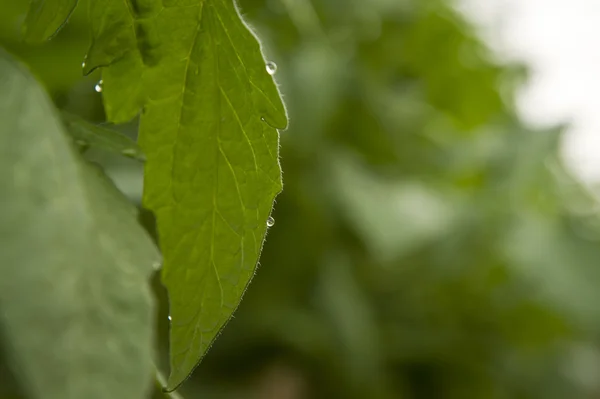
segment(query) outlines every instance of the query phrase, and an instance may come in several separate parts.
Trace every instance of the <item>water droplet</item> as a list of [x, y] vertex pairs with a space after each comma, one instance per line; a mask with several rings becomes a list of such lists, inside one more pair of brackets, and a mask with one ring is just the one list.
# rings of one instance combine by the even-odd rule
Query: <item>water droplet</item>
[[82, 69], [84, 69], [86, 65], [86, 64], [85, 60], [84, 60], [81, 65]]
[[275, 121], [274, 121], [272, 117], [268, 117], [270, 118], [268, 119], [263, 116], [259, 119], [270, 127], [278, 130], [282, 127]]
[[267, 220], [267, 227], [272, 227], [275, 223], [275, 221], [273, 217], [269, 216], [269, 218]]
[[270, 74], [268, 75], [273, 75], [276, 73], [277, 69], [277, 65], [273, 62], [267, 62], [266, 65], [266, 71]]
[[172, 321], [172, 318], [169, 314], [168, 319], [170, 321]]
[[100, 80], [95, 86], [95, 91], [99, 93], [102, 92], [103, 88], [103, 80]]

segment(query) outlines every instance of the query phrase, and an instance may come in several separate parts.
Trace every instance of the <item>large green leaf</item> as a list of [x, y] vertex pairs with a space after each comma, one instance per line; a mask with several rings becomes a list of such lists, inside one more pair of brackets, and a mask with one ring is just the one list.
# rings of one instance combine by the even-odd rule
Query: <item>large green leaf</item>
[[163, 280], [169, 292], [171, 315], [171, 372], [167, 388], [176, 389], [195, 367], [238, 305], [255, 269], [267, 228], [267, 223], [274, 199], [281, 189], [281, 173], [278, 161], [278, 128], [286, 128], [286, 113], [275, 85], [265, 66], [258, 42], [241, 20], [231, 0], [189, 1], [166, 1], [157, 23], [167, 42], [161, 44], [161, 61], [158, 67], [148, 69], [146, 73], [150, 86], [150, 98], [141, 117], [140, 144], [147, 157], [145, 171], [144, 204], [156, 213], [161, 245], [164, 256]]
[[161, 245], [164, 255], [163, 280], [169, 291], [172, 321], [171, 334], [171, 373], [167, 387], [174, 390], [193, 370], [237, 306], [254, 272], [266, 231], [266, 223], [275, 197], [281, 190], [281, 174], [278, 162], [278, 128], [286, 128], [287, 117], [277, 89], [266, 68], [258, 41], [244, 24], [231, 0], [145, 1], [133, 2], [134, 7], [124, 7], [122, 1], [104, 0], [90, 7], [91, 15], [98, 28], [93, 29], [94, 41], [86, 60], [86, 68], [111, 66], [103, 70], [103, 94], [109, 120], [118, 123], [134, 116], [142, 102], [144, 107], [140, 128], [140, 144], [147, 157], [145, 172], [144, 204], [156, 213]]
[[[152, 0], [139, 3], [135, 14], [119, 14], [127, 23], [122, 25], [121, 35], [128, 31], [128, 56], [113, 56], [108, 41], [96, 38], [95, 52], [103, 52], [111, 66], [103, 74], [105, 92], [121, 90], [126, 95], [136, 85], [144, 86], [147, 97], [141, 119], [140, 144], [147, 157], [145, 173], [144, 204], [156, 213], [161, 244], [164, 255], [163, 280], [169, 291], [172, 321], [171, 334], [171, 373], [167, 388], [175, 390], [192, 371], [236, 308], [257, 264], [274, 198], [281, 190], [281, 174], [278, 162], [278, 128], [286, 128], [287, 117], [277, 89], [265, 66], [258, 41], [244, 24], [231, 0], [185, 1], [165, 1], [162, 9]], [[128, 70], [129, 81], [125, 89], [106, 77], [118, 70]], [[143, 38], [154, 37], [152, 31], [161, 32], [160, 41], [140, 39], [139, 30], [145, 31]], [[118, 108], [118, 102], [105, 95], [107, 110]], [[131, 27], [137, 27], [137, 37], [131, 37]], [[132, 116], [135, 106], [128, 106], [127, 116]], [[105, 1], [112, 6], [117, 14], [117, 2]], [[104, 64], [96, 61], [91, 67]]]
[[153, 302], [148, 284], [158, 254], [150, 239], [136, 221], [136, 211], [103, 174], [83, 161], [64, 132], [60, 119], [47, 96], [34, 79], [2, 51], [0, 57], [0, 211], [0, 325], [7, 340], [9, 355], [23, 386], [32, 398], [63, 399], [145, 398], [152, 386]]
[[53, 37], [67, 21], [69, 17], [77, 5], [78, 0], [31, 0], [30, 7], [24, 22], [23, 28], [25, 40], [29, 42], [42, 42]]

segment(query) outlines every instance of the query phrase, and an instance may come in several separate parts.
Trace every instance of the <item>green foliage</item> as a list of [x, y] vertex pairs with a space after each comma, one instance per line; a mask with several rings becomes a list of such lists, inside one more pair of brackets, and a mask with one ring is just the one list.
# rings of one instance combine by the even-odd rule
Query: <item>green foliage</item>
[[[195, 381], [200, 393], [212, 399], [229, 387], [232, 398], [239, 395], [230, 381], [239, 380], [237, 388], [247, 393], [246, 379], [255, 377], [254, 392], [266, 392], [264, 385], [289, 384], [300, 397], [387, 398], [593, 398], [597, 394], [599, 318], [597, 314], [600, 248], [596, 199], [563, 169], [558, 153], [562, 128], [535, 131], [525, 128], [513, 114], [513, 94], [522, 74], [521, 66], [499, 66], [461, 17], [442, 1], [362, 2], [330, 0], [312, 3], [315, 9], [272, 6], [272, 2], [247, 0], [241, 4], [278, 63], [278, 75], [292, 120], [282, 139], [282, 164], [286, 185], [273, 214], [277, 222], [265, 245], [259, 273], [235, 317], [206, 358]], [[231, 364], [250, 364], [232, 371]]]
[[[167, 388], [174, 389], [190, 374], [236, 307], [253, 274], [267, 228], [266, 224], [274, 198], [282, 188], [278, 160], [278, 128], [286, 128], [286, 114], [273, 81], [267, 70], [258, 43], [240, 19], [231, 1], [216, 0], [205, 2], [174, 3], [161, 10], [156, 2], [137, 3], [136, 10], [123, 10], [123, 2], [92, 3], [91, 15], [104, 29], [93, 29], [93, 44], [86, 60], [86, 69], [110, 65], [103, 73], [103, 91], [118, 93], [119, 98], [131, 94], [129, 106], [107, 94], [104, 100], [110, 121], [120, 122], [120, 115], [111, 115], [111, 110], [130, 109], [126, 117], [132, 116], [135, 108], [136, 87], [144, 87], [147, 98], [140, 122], [139, 141], [147, 156], [144, 187], [144, 205], [155, 212], [164, 259], [163, 280], [169, 292], [171, 315], [171, 374]], [[129, 70], [124, 90], [114, 79], [123, 79], [122, 68]], [[162, 32], [160, 41], [154, 32]]]
[[91, 146], [107, 151], [133, 158], [140, 161], [145, 161], [145, 157], [137, 143], [127, 136], [115, 130], [99, 125], [95, 125], [76, 115], [64, 111], [62, 115], [63, 122], [68, 132], [72, 137], [77, 145], [83, 148]]
[[30, 42], [41, 42], [51, 38], [55, 35], [66, 22], [77, 5], [78, 0], [31, 0], [29, 9], [23, 25], [24, 35], [25, 39]]
[[[2, 121], [0, 187], [2, 232], [0, 263], [6, 277], [0, 285], [0, 309], [16, 321], [0, 320], [0, 399], [13, 373], [25, 397], [141, 397], [151, 388], [149, 358], [133, 366], [136, 353], [151, 356], [148, 309], [158, 312], [158, 369], [172, 365], [168, 382], [158, 377], [153, 397], [252, 398], [341, 398], [464, 399], [497, 398], [590, 399], [598, 396], [600, 367], [598, 302], [600, 221], [596, 197], [569, 175], [557, 155], [563, 128], [534, 131], [521, 125], [514, 111], [513, 94], [525, 75], [521, 66], [500, 64], [447, 0], [340, 0], [304, 1], [239, 0], [240, 11], [259, 33], [262, 49], [231, 0], [82, 0], [60, 33], [43, 46], [29, 46], [12, 30], [26, 16], [27, 3], [0, 0], [0, 44], [23, 60], [54, 99], [59, 114], [45, 99], [22, 100], [30, 91], [0, 90]], [[89, 161], [100, 163], [118, 186], [143, 210], [138, 219], [163, 250], [161, 280], [154, 279], [155, 307], [143, 295], [156, 254], [111, 185], [91, 173]], [[273, 199], [281, 189], [278, 130], [287, 126], [286, 113], [260, 51], [277, 61], [277, 80], [284, 92], [292, 123], [280, 140], [285, 186], [273, 214], [278, 223], [267, 229]], [[235, 308], [253, 273], [261, 251], [261, 268], [239, 309], [210, 351], [203, 357]], [[15, 178], [35, 166], [32, 186], [13, 199]], [[51, 139], [62, 144], [58, 165], [49, 161], [48, 147], [38, 144]], [[26, 134], [18, 134], [31, 118], [20, 118], [23, 111], [44, 110]], [[65, 352], [61, 336], [92, 330]], [[35, 25], [49, 37], [67, 16]], [[116, 338], [135, 346], [115, 354], [107, 349]], [[202, 357], [200, 368], [176, 394], [160, 392], [178, 387]], [[45, 1], [45, 10], [64, 10], [62, 1]], [[99, 245], [98, 233], [107, 236], [113, 248]], [[51, 183], [59, 165], [64, 184]], [[71, 140], [85, 149], [84, 158], [71, 148]], [[77, 382], [65, 385], [65, 369]], [[29, 76], [30, 88], [45, 97]], [[93, 90], [102, 79], [101, 95]]]
[[146, 398], [153, 370], [153, 301], [147, 284], [159, 253], [136, 220], [136, 211], [103, 174], [81, 160], [62, 128], [60, 119], [43, 90], [27, 72], [3, 51], [0, 55], [0, 121], [0, 204], [0, 266], [3, 277], [0, 283], [0, 317], [9, 355], [26, 392], [33, 398]]
[[[267, 69], [257, 40], [241, 20], [233, 2], [221, 0], [166, 4], [155, 1], [108, 1], [89, 2], [91, 29], [91, 45], [83, 63], [83, 74], [90, 74], [97, 68], [102, 68], [102, 90], [108, 122], [119, 123], [131, 120], [143, 106], [138, 139], [146, 154], [143, 205], [155, 213], [164, 261], [162, 265], [163, 280], [169, 292], [171, 321], [171, 373], [167, 386], [170, 391], [177, 388], [196, 366], [237, 306], [254, 272], [265, 235], [274, 198], [281, 190], [281, 173], [278, 160], [279, 142], [277, 129], [286, 128], [287, 117], [276, 87]], [[128, 137], [93, 124], [67, 112], [62, 119], [77, 144], [85, 148], [91, 146], [141, 159], [143, 153]], [[65, 12], [66, 3], [60, 2], [31, 3], [27, 29], [50, 32], [62, 15], [61, 25], [72, 12]]]
[[89, 12], [92, 36], [91, 45], [86, 55], [83, 67], [84, 73], [89, 75], [95, 68], [112, 66], [102, 70], [103, 84], [103, 97], [107, 119], [115, 123], [122, 123], [132, 119], [137, 115], [145, 99], [144, 75], [142, 57], [137, 41], [148, 35], [144, 27], [154, 21], [159, 4], [156, 0], [131, 2], [119, 0], [103, 0], [89, 3]]

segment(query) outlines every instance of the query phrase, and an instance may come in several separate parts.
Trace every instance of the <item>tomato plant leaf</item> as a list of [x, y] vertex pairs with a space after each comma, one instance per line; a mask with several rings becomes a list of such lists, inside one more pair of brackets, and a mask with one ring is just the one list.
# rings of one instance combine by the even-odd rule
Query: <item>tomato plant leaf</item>
[[61, 29], [77, 6], [79, 0], [31, 0], [29, 9], [24, 22], [23, 28], [24, 34], [24, 38], [27, 42], [34, 43], [42, 42], [52, 38]]
[[115, 130], [99, 125], [95, 125], [80, 117], [71, 113], [63, 112], [62, 115], [63, 122], [69, 133], [78, 145], [90, 146], [129, 157], [141, 161], [145, 161], [145, 157], [137, 143], [127, 136]]
[[156, 27], [156, 17], [162, 8], [160, 0], [135, 0], [131, 1], [115, 0], [96, 0], [89, 3], [89, 11], [92, 35], [92, 42], [85, 59], [84, 66], [84, 73], [89, 75], [95, 68], [112, 66], [104, 69], [102, 74], [104, 85], [103, 96], [107, 119], [115, 123], [122, 123], [130, 120], [137, 115], [142, 105], [145, 93], [144, 77], [144, 65], [155, 65], [159, 57], [158, 44], [159, 40]]
[[64, 131], [60, 118], [47, 95], [30, 75], [5, 53], [0, 51], [0, 222], [0, 272], [0, 325], [8, 343], [6, 349], [24, 388], [32, 398], [61, 399], [145, 398], [152, 386], [153, 362], [153, 302], [148, 282], [159, 255], [151, 240], [137, 222], [135, 209], [103, 174], [82, 160]]
[[255, 270], [267, 228], [266, 224], [276, 195], [282, 190], [281, 173], [278, 160], [278, 130], [287, 126], [287, 116], [277, 88], [266, 68], [258, 41], [243, 22], [232, 0], [165, 0], [163, 9], [155, 20], [165, 42], [160, 42], [160, 63], [145, 70], [149, 97], [141, 117], [139, 142], [146, 155], [144, 191], [144, 205], [155, 212], [164, 259], [163, 280], [169, 292], [171, 315], [171, 371], [167, 389], [176, 389], [193, 370], [236, 308]]

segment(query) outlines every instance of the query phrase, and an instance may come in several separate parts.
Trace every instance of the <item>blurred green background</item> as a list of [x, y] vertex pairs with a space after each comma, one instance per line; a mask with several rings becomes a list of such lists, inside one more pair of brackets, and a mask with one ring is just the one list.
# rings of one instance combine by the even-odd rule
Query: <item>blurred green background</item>
[[[219, 399], [390, 398], [407, 399], [600, 398], [600, 223], [596, 198], [566, 171], [557, 153], [564, 126], [542, 131], [530, 131], [517, 119], [514, 102], [515, 92], [528, 76], [523, 65], [507, 65], [492, 53], [448, 0], [239, 0], [242, 13], [261, 38], [267, 58], [278, 65], [276, 76], [290, 115], [290, 128], [280, 134], [284, 190], [277, 200], [271, 227], [256, 276], [236, 314], [181, 392], [185, 398]], [[28, 1], [0, 0], [0, 44], [24, 60], [52, 94], [57, 105], [100, 124], [104, 119], [100, 94], [93, 89], [100, 76], [81, 77], [81, 65], [89, 40], [84, 0], [62, 32], [45, 46], [29, 47], [20, 42], [20, 28]], [[92, 150], [85, 155], [103, 165], [127, 196], [139, 204], [141, 192], [141, 165]], [[154, 285], [161, 302], [158, 319], [160, 358], [166, 368], [168, 323], [166, 297], [157, 280]], [[143, 212], [142, 221], [152, 231], [152, 216]], [[134, 122], [121, 130], [135, 136]], [[10, 385], [0, 378], [0, 391]]]

